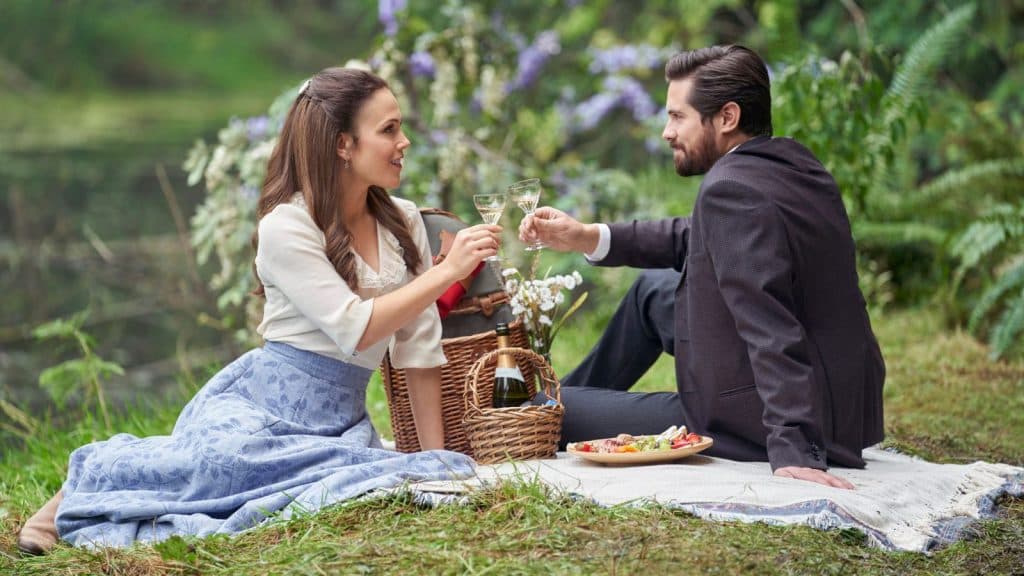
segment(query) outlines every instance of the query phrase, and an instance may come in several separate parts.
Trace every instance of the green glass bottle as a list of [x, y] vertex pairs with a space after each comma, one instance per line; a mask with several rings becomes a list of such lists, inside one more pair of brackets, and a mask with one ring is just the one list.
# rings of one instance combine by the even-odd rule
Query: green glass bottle
[[[493, 407], [498, 408], [517, 407], [532, 402], [533, 395], [522, 374], [512, 354], [506, 353], [499, 353], [497, 361], [493, 391]], [[499, 349], [511, 347], [509, 325], [500, 322], [496, 327], [497, 345]]]

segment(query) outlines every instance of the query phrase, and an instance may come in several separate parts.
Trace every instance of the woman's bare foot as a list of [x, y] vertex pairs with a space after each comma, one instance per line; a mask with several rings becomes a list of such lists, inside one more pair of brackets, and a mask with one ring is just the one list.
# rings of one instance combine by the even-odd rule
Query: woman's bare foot
[[50, 551], [59, 539], [55, 523], [55, 516], [59, 505], [62, 499], [62, 491], [58, 491], [56, 495], [52, 498], [26, 522], [19, 534], [17, 546], [24, 553], [35, 555], [41, 555]]

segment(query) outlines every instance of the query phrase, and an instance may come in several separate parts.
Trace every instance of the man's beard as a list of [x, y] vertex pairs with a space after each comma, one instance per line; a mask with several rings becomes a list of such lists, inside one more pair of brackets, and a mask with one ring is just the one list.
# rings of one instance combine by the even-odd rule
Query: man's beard
[[713, 132], [709, 127], [701, 130], [701, 138], [696, 149], [685, 151], [683, 155], [675, 161], [675, 168], [678, 175], [685, 177], [705, 174], [720, 157], [715, 145]]

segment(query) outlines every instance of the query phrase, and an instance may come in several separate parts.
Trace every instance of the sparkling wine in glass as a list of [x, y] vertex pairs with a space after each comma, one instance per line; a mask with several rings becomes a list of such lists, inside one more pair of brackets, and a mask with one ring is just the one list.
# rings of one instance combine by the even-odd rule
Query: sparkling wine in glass
[[[515, 204], [527, 215], [532, 215], [536, 209], [541, 193], [541, 186], [539, 178], [531, 178], [514, 183], [509, 187], [508, 192], [510, 197]], [[536, 241], [525, 248], [525, 250], [530, 251], [540, 250], [544, 247], [540, 241]]]
[[[486, 194], [477, 194], [473, 196], [474, 205], [480, 214], [484, 222], [491, 225], [497, 224], [500, 219], [505, 207], [506, 201], [506, 193], [488, 193]], [[491, 262], [500, 260], [501, 259], [496, 255], [484, 259]]]

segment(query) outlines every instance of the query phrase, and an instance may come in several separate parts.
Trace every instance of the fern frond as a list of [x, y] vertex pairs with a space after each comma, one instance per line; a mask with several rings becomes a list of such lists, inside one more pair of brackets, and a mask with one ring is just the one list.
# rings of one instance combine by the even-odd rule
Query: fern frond
[[1007, 158], [984, 161], [973, 164], [957, 170], [950, 170], [915, 190], [905, 197], [914, 205], [930, 204], [940, 199], [958, 195], [965, 195], [975, 196], [980, 185], [986, 182], [1024, 179], [1024, 158]]
[[1016, 338], [1024, 329], [1024, 288], [1020, 293], [1009, 303], [992, 332], [990, 338], [990, 357], [997, 360], [1008, 351], [1015, 342]]
[[968, 330], [975, 333], [982, 321], [1005, 294], [1015, 288], [1024, 288], [1024, 259], [1020, 259], [1001, 274], [995, 283], [983, 292], [971, 313], [968, 323]]
[[926, 244], [941, 245], [945, 243], [948, 233], [941, 228], [920, 222], [885, 222], [859, 221], [853, 225], [853, 234], [858, 243], [866, 243], [880, 245], [895, 245], [921, 242]]
[[884, 129], [886, 129], [905, 115], [919, 94], [927, 78], [934, 70], [958, 44], [961, 34], [965, 32], [970, 21], [974, 17], [975, 6], [972, 2], [951, 12], [941, 21], [927, 30], [924, 34], [909, 50], [896, 72], [886, 94], [886, 109]]
[[959, 270], [963, 271], [974, 267], [986, 256], [991, 253], [1006, 240], [1006, 231], [1002, 223], [991, 221], [978, 221], [971, 224], [955, 242], [951, 248], [951, 254], [961, 260]]

